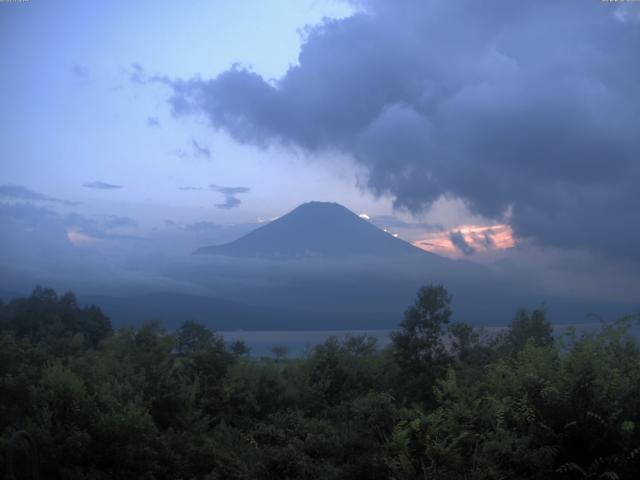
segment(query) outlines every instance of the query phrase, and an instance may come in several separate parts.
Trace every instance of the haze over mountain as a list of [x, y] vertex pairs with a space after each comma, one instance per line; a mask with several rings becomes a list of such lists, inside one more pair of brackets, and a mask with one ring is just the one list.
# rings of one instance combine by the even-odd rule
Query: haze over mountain
[[[105, 283], [83, 284], [60, 282], [56, 288], [76, 290], [82, 302], [99, 304], [117, 325], [138, 325], [150, 319], [158, 319], [171, 329], [188, 319], [200, 321], [217, 330], [310, 330], [395, 328], [419, 287], [429, 283], [444, 284], [453, 296], [454, 319], [474, 324], [492, 325], [508, 323], [519, 308], [535, 308], [543, 304], [549, 307], [549, 319], [559, 323], [582, 323], [591, 312], [610, 319], [638, 309], [633, 305], [557, 295], [533, 287], [523, 275], [509, 275], [470, 261], [450, 259], [426, 252], [382, 230], [337, 203], [309, 202], [229, 243], [197, 249], [199, 255], [185, 254], [173, 257], [151, 256], [145, 264], [143, 258], [133, 257], [136, 276], [130, 279], [127, 289], [116, 293], [108, 288], [114, 278], [109, 269], [100, 270]], [[26, 285], [54, 285], [49, 278], [36, 277]], [[136, 278], [145, 279], [145, 283], [136, 283]]]
[[417, 256], [435, 256], [391, 235], [368, 222], [338, 203], [320, 202], [309, 202], [299, 206], [287, 214], [261, 227], [234, 241], [223, 245], [202, 247], [195, 252], [199, 254], [217, 254], [240, 257], [290, 258], [309, 256], [319, 256], [335, 258], [361, 256], [374, 256], [379, 258]]
[[[549, 295], [532, 290], [524, 279], [506, 278], [487, 267], [468, 261], [445, 258], [422, 250], [384, 231], [337, 203], [309, 202], [232, 242], [198, 249], [195, 264], [174, 274], [180, 279], [207, 283], [223, 277], [234, 279], [232, 284], [217, 283], [211, 293], [235, 300], [279, 310], [284, 315], [277, 323], [292, 314], [285, 324], [302, 329], [350, 328], [390, 328], [400, 320], [402, 313], [421, 285], [428, 283], [443, 283], [454, 296], [454, 317], [475, 324], [506, 324], [518, 308], [548, 305], [551, 318], [559, 322], [583, 322], [589, 313], [598, 313], [606, 316], [625, 313], [629, 307], [603, 302], [589, 302]], [[262, 328], [271, 328], [265, 316]]]

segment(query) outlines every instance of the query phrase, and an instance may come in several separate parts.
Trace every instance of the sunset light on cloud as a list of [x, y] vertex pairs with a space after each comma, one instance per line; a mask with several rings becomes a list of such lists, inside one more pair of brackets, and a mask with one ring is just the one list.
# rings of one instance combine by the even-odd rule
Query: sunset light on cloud
[[[508, 249], [514, 247], [516, 243], [511, 229], [508, 225], [502, 224], [488, 226], [474, 225], [466, 225], [437, 232], [430, 234], [426, 237], [413, 242], [413, 245], [426, 251], [450, 257], [461, 257], [473, 253], [481, 253], [491, 251]], [[469, 250], [465, 254], [452, 240], [452, 235], [457, 235], [464, 240]]]
[[83, 246], [90, 245], [95, 243], [99, 240], [82, 232], [74, 230], [68, 230], [67, 233], [67, 237], [70, 242], [74, 245], [79, 246]]

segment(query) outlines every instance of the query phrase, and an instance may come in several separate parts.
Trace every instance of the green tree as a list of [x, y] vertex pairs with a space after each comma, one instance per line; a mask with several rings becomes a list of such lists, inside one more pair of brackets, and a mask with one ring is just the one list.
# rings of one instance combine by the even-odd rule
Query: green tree
[[289, 350], [287, 346], [283, 345], [276, 345], [271, 348], [271, 351], [275, 357], [276, 361], [280, 362], [284, 361], [287, 357], [289, 353]]
[[185, 321], [178, 330], [176, 341], [176, 347], [179, 353], [186, 354], [205, 351], [207, 349], [211, 347], [216, 339], [213, 333], [203, 325], [193, 321]]
[[473, 349], [477, 347], [480, 339], [478, 334], [471, 325], [464, 323], [457, 322], [450, 325], [448, 329], [451, 343], [451, 348], [454, 354], [462, 361], [466, 360], [471, 353]]
[[544, 309], [536, 309], [531, 312], [524, 310], [519, 311], [509, 327], [506, 334], [505, 338], [507, 349], [515, 353], [521, 351], [530, 340], [534, 345], [542, 347], [552, 345], [554, 341], [552, 325], [546, 318], [546, 313]]
[[406, 394], [411, 398], [430, 400], [432, 396], [432, 387], [436, 378], [441, 375], [449, 359], [443, 342], [444, 328], [449, 322], [452, 312], [450, 306], [452, 297], [443, 285], [428, 285], [422, 287], [418, 292], [415, 303], [405, 313], [404, 319], [400, 325], [401, 329], [392, 333], [391, 338], [393, 346], [394, 358], [402, 369], [405, 379]]

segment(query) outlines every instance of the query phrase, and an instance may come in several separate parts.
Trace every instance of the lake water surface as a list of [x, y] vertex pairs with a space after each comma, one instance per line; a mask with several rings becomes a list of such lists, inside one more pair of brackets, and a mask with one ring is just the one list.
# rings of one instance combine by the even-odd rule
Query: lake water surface
[[[242, 341], [250, 348], [250, 352], [252, 357], [269, 356], [274, 356], [272, 349], [277, 346], [287, 347], [288, 356], [293, 357], [300, 356], [313, 347], [324, 342], [331, 336], [342, 338], [346, 335], [368, 335], [374, 337], [377, 341], [377, 347], [382, 348], [390, 343], [389, 334], [394, 330], [329, 330], [307, 331], [227, 331], [219, 332], [227, 342]], [[588, 332], [603, 326], [603, 323], [589, 323], [585, 324], [574, 325], [579, 332]], [[490, 326], [486, 327], [477, 327], [489, 335], [494, 335], [507, 327], [501, 326]], [[562, 335], [571, 325], [553, 325], [555, 335]], [[640, 326], [635, 325], [633, 330], [636, 335], [640, 334]]]

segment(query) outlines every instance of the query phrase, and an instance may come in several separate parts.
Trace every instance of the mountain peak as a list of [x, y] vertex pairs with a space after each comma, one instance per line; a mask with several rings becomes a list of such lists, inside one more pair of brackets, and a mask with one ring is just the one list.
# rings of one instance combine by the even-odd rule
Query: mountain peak
[[348, 210], [347, 208], [336, 202], [312, 201], [301, 204], [292, 211], [303, 209], [309, 209], [313, 208], [318, 209], [323, 209], [336, 208], [341, 209]]
[[338, 203], [332, 202], [311, 201], [302, 204], [290, 211], [286, 216], [292, 215], [297, 217], [301, 217], [303, 216], [313, 218], [317, 222], [325, 221], [328, 219], [341, 216], [345, 218], [359, 217], [349, 209]]
[[266, 225], [260, 227], [237, 240], [223, 245], [200, 248], [196, 253], [203, 254], [217, 254], [244, 257], [266, 257], [285, 258], [309, 256], [343, 257], [352, 256], [372, 256], [381, 257], [414, 255], [425, 253], [415, 247], [386, 233], [338, 203], [312, 201], [300, 205], [290, 212]]

